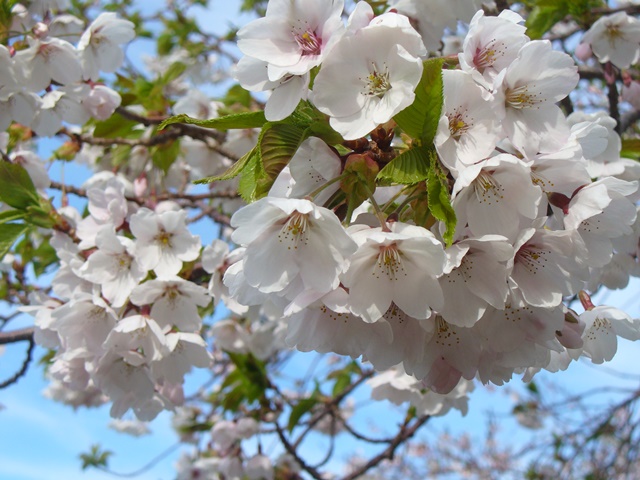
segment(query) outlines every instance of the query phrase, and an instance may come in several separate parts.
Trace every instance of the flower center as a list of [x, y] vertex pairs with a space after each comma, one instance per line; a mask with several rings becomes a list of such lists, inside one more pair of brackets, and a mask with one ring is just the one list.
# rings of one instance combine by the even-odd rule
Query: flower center
[[385, 274], [389, 280], [398, 280], [398, 273], [402, 271], [404, 276], [407, 276], [402, 263], [402, 254], [398, 249], [396, 243], [389, 245], [380, 247], [376, 267], [372, 273], [378, 278]]
[[308, 216], [297, 211], [296, 210], [289, 218], [282, 228], [278, 236], [280, 242], [286, 242], [290, 244], [287, 248], [290, 249], [297, 249], [300, 242], [305, 245], [308, 244], [309, 237], [308, 236], [308, 229], [309, 225]]
[[516, 253], [516, 261], [522, 265], [532, 274], [537, 274], [540, 269], [545, 267], [547, 260], [544, 251], [536, 249], [533, 246], [525, 245]]
[[494, 202], [498, 202], [504, 198], [504, 189], [500, 183], [488, 172], [482, 170], [474, 182], [474, 188], [478, 202], [490, 205]]
[[364, 95], [382, 97], [391, 87], [388, 69], [385, 64], [384, 71], [379, 71], [374, 63], [372, 72], [365, 78], [365, 88]]
[[302, 56], [311, 55], [319, 55], [321, 52], [322, 41], [316, 35], [313, 31], [308, 31], [308, 30], [301, 34], [299, 33], [294, 33], [294, 38], [302, 51]]
[[604, 34], [608, 41], [611, 45], [615, 45], [616, 41], [624, 38], [624, 34], [620, 28], [619, 24], [607, 24], [605, 30]]
[[173, 235], [173, 234], [169, 232], [162, 230], [161, 230], [155, 238], [156, 242], [160, 244], [161, 247], [166, 248], [172, 248], [171, 239]]
[[529, 92], [529, 85], [526, 85], [506, 90], [506, 105], [512, 108], [519, 109], [529, 108], [542, 101], [536, 93]]
[[459, 140], [464, 133], [470, 128], [470, 124], [466, 122], [465, 116], [462, 112], [454, 111], [453, 115], [449, 116], [449, 128], [451, 136], [456, 140]]
[[504, 44], [493, 39], [487, 44], [481, 48], [477, 48], [473, 60], [474, 66], [482, 73], [485, 68], [493, 66], [497, 58], [504, 55]]
[[550, 192], [555, 185], [555, 183], [547, 178], [535, 169], [532, 168], [531, 173], [532, 184], [539, 186], [545, 193]]
[[435, 343], [440, 346], [445, 347], [452, 347], [456, 346], [460, 344], [460, 339], [457, 333], [453, 327], [445, 321], [442, 317], [438, 315], [435, 321]]

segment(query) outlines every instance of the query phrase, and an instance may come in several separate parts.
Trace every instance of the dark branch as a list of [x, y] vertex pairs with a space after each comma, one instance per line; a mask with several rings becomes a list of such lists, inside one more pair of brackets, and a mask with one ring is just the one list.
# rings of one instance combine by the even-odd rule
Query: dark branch
[[33, 341], [33, 336], [34, 330], [33, 326], [21, 329], [7, 332], [0, 332], [0, 345], [15, 343], [23, 341]]
[[426, 423], [431, 417], [427, 415], [427, 416], [418, 417], [412, 426], [408, 427], [406, 422], [402, 426], [398, 434], [390, 445], [382, 452], [371, 459], [365, 464], [348, 475], [342, 478], [342, 480], [355, 480], [372, 468], [376, 466], [385, 459], [393, 459], [396, 449], [403, 443], [414, 435], [420, 427]]
[[27, 337], [29, 338], [21, 338], [21, 340], [29, 340], [29, 346], [28, 346], [25, 359], [19, 371], [10, 378], [0, 384], [0, 389], [3, 389], [17, 382], [20, 378], [26, 374], [29, 364], [31, 363], [33, 351], [35, 346], [35, 343], [32, 336]]

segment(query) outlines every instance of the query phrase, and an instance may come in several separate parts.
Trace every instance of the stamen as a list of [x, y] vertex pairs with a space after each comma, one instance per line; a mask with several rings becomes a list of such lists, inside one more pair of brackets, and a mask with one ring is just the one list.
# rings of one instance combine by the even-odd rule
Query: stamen
[[290, 244], [287, 248], [290, 249], [297, 249], [300, 242], [304, 245], [308, 244], [309, 239], [307, 231], [309, 224], [307, 215], [301, 213], [296, 210], [289, 218], [282, 228], [278, 236], [280, 242], [286, 242]]
[[364, 95], [382, 97], [391, 87], [387, 65], [384, 66], [384, 71], [379, 71], [374, 63], [373, 66], [373, 71], [364, 79], [365, 87]]
[[490, 205], [494, 202], [498, 202], [504, 198], [504, 189], [500, 183], [488, 172], [482, 170], [473, 183], [476, 196], [479, 202]]
[[303, 56], [310, 55], [319, 55], [321, 52], [321, 47], [322, 43], [321, 39], [317, 37], [315, 33], [308, 30], [301, 34], [299, 33], [294, 33], [294, 38], [301, 49]]
[[519, 109], [529, 108], [542, 101], [538, 94], [529, 91], [529, 86], [527, 85], [526, 85], [512, 89], [508, 89], [506, 93], [506, 104], [512, 108]]
[[401, 253], [398, 249], [396, 244], [395, 244], [380, 247], [377, 263], [372, 274], [378, 278], [382, 275], [386, 275], [391, 280], [397, 280], [399, 272], [402, 272], [404, 276], [407, 276], [402, 263]]

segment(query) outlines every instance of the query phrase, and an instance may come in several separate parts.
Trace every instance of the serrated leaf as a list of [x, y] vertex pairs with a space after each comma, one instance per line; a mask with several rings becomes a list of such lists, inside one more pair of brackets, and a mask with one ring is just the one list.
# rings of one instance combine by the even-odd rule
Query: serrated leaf
[[292, 408], [289, 418], [287, 428], [290, 434], [298, 424], [298, 422], [302, 416], [311, 410], [314, 406], [318, 404], [319, 400], [318, 396], [314, 393], [312, 396], [301, 400]]
[[18, 238], [25, 233], [29, 229], [29, 225], [23, 224], [12, 223], [8, 223], [3, 225], [0, 229], [0, 259], [4, 258]]
[[283, 123], [275, 123], [260, 136], [260, 154], [262, 167], [264, 175], [257, 179], [255, 197], [260, 198], [266, 195], [278, 175], [289, 162], [298, 149], [300, 145], [308, 136], [309, 131], [298, 126]]
[[415, 90], [415, 100], [411, 105], [394, 116], [394, 120], [403, 131], [414, 139], [419, 139], [424, 146], [432, 143], [436, 133], [442, 109], [443, 99], [442, 67], [443, 59], [439, 58], [427, 59], [423, 64], [423, 71], [421, 79]]
[[386, 180], [398, 184], [403, 184], [407, 185], [414, 184], [427, 179], [429, 174], [430, 156], [430, 148], [422, 147], [415, 147], [404, 152], [399, 155], [383, 168], [378, 174], [377, 178], [381, 180]]
[[242, 170], [242, 174], [238, 186], [238, 192], [243, 199], [248, 203], [256, 200], [255, 194], [258, 182], [258, 180], [265, 175], [261, 163], [259, 154], [258, 154], [251, 157]]
[[39, 205], [40, 198], [30, 177], [27, 171], [20, 165], [5, 161], [0, 161], [0, 200], [12, 207], [17, 209], [24, 210], [28, 207]]
[[451, 204], [451, 200], [448, 188], [448, 182], [445, 174], [439, 165], [436, 154], [432, 151], [432, 159], [429, 170], [429, 175], [427, 181], [427, 188], [429, 207], [431, 214], [437, 219], [441, 221], [445, 224], [446, 230], [443, 236], [447, 247], [452, 244], [456, 225], [456, 217], [455, 212]]
[[242, 157], [227, 169], [224, 173], [220, 175], [207, 177], [194, 181], [195, 184], [208, 184], [217, 181], [229, 180], [240, 174], [248, 163], [253, 160], [255, 161], [256, 157], [259, 159], [259, 148], [256, 144], [253, 149], [248, 152]]
[[205, 128], [209, 128], [221, 130], [236, 129], [260, 128], [267, 122], [263, 111], [256, 111], [254, 112], [244, 112], [206, 120], [196, 119], [184, 114], [176, 115], [168, 118], [161, 123], [159, 127], [160, 131], [169, 125], [179, 123], [196, 125]]

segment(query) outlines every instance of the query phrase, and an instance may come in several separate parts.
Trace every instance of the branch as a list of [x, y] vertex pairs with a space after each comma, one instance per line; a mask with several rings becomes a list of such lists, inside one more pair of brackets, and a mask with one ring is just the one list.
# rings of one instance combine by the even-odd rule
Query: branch
[[[29, 343], [27, 350], [25, 359], [19, 371], [11, 377], [5, 381], [0, 384], [0, 389], [3, 389], [17, 382], [20, 378], [26, 374], [29, 365], [32, 359], [32, 356], [35, 345], [32, 335], [25, 337], [20, 337], [20, 335], [17, 335], [18, 340], [13, 340], [16, 341], [27, 340]], [[22, 329], [12, 333], [19, 334], [25, 330], [30, 330], [28, 329]], [[2, 339], [0, 336], [0, 345]]]
[[[195, 139], [212, 138], [220, 143], [224, 142], [226, 134], [215, 130], [203, 128], [194, 125], [184, 124], [171, 124], [172, 129], [179, 131], [181, 135], [187, 135]], [[115, 111], [123, 117], [140, 123], [146, 126], [158, 125], [164, 121], [167, 117], [146, 117], [135, 113], [122, 107], [118, 107]]]
[[297, 451], [295, 447], [288, 441], [282, 429], [276, 421], [275, 425], [277, 434], [288, 453], [292, 455], [296, 461], [301, 467], [304, 470], [316, 480], [324, 480], [324, 477], [313, 467], [309, 465], [299, 456]]
[[23, 341], [33, 341], [34, 326], [8, 332], [0, 332], [0, 345], [15, 343]]
[[420, 427], [426, 423], [431, 417], [427, 415], [418, 418], [411, 427], [407, 427], [406, 421], [401, 427], [400, 431], [391, 444], [382, 452], [371, 459], [365, 464], [348, 475], [342, 478], [342, 480], [355, 480], [372, 468], [376, 466], [385, 459], [391, 460], [393, 457], [397, 448], [403, 443], [414, 435]]

